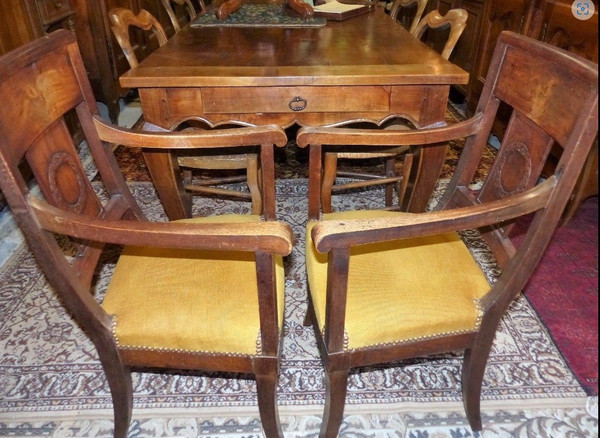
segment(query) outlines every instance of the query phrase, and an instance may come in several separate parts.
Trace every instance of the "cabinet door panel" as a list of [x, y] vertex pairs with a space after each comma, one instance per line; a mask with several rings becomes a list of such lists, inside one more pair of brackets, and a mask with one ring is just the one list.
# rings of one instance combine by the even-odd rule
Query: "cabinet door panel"
[[523, 33], [528, 18], [529, 0], [505, 0], [501, 2], [489, 2], [487, 14], [487, 17], [482, 20], [481, 39], [481, 49], [479, 52], [478, 61], [474, 73], [479, 80], [483, 81], [488, 70], [496, 43], [501, 31], [508, 30], [519, 33]]
[[571, 3], [567, 3], [562, 1], [546, 1], [543, 7], [543, 23], [536, 38], [577, 54], [594, 62], [598, 63], [598, 8], [596, 5], [596, 10], [589, 20], [578, 20], [572, 15], [571, 8]]

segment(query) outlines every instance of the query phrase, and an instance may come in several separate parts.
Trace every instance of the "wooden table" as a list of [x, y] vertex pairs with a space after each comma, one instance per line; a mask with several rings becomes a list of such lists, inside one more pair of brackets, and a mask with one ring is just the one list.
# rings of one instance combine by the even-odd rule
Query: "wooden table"
[[[190, 117], [200, 118], [212, 127], [236, 121], [253, 124], [276, 124], [286, 128], [292, 125], [327, 125], [352, 120], [370, 120], [378, 123], [391, 115], [405, 116], [422, 126], [443, 121], [450, 84], [467, 84], [468, 74], [413, 37], [399, 25], [394, 23], [379, 7], [373, 12], [339, 22], [329, 21], [325, 27], [297, 28], [282, 28], [186, 27], [148, 57], [137, 67], [124, 74], [120, 79], [122, 87], [138, 88], [144, 117], [148, 122], [169, 130]], [[153, 153], [147, 160], [156, 188], [170, 218], [175, 219], [188, 216], [190, 209], [169, 153]], [[424, 210], [440, 173], [446, 151], [446, 144], [422, 150], [419, 175], [408, 209], [415, 212]], [[312, 190], [313, 195], [309, 201], [310, 217], [316, 216], [320, 207], [317, 190]]]

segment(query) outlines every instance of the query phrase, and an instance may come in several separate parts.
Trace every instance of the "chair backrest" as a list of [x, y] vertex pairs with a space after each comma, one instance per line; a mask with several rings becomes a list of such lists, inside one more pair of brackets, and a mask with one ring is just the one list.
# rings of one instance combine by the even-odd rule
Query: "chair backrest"
[[463, 9], [452, 9], [442, 16], [436, 9], [430, 12], [424, 17], [420, 21], [416, 27], [413, 35], [418, 39], [422, 38], [427, 29], [443, 29], [450, 28], [447, 40], [441, 53], [442, 57], [448, 59], [465, 28], [468, 17], [468, 12]]
[[[65, 304], [78, 320], [89, 328], [110, 323], [108, 317], [97, 310], [98, 306], [89, 291], [94, 269], [102, 249], [102, 244], [86, 245], [84, 241], [77, 244], [78, 252], [72, 264], [66, 259], [53, 234], [44, 228], [44, 222], [33, 205], [42, 201], [34, 201], [18, 165], [25, 161], [31, 170], [48, 209], [55, 211], [57, 224], [62, 214], [75, 214], [86, 217], [118, 219], [122, 217], [143, 219], [143, 215], [125, 184], [109, 145], [101, 142], [96, 133], [92, 116], [99, 114], [74, 35], [67, 30], [60, 30], [3, 56], [0, 60], [0, 100], [4, 103], [0, 107], [0, 187], [5, 195], [12, 212], [40, 266], [57, 291]], [[64, 118], [75, 111], [84, 135], [106, 189], [113, 197], [113, 202], [103, 206], [89, 181]]]
[[414, 35], [418, 24], [419, 23], [427, 5], [427, 0], [395, 0], [392, 5], [390, 11], [390, 17], [394, 20], [398, 20], [400, 15], [401, 11], [406, 8], [410, 8], [416, 5], [416, 10], [415, 14], [410, 21], [410, 24], [407, 28], [412, 35]]
[[129, 31], [129, 27], [133, 26], [147, 31], [152, 30], [160, 46], [166, 44], [167, 40], [166, 34], [162, 26], [152, 14], [142, 8], [136, 16], [130, 9], [122, 8], [113, 8], [108, 13], [111, 24], [111, 29], [127, 60], [131, 68], [136, 67], [139, 63], [135, 50], [131, 42]]
[[[443, 128], [405, 131], [365, 130], [334, 128], [302, 128], [297, 135], [297, 144], [301, 147], [309, 144], [317, 150], [324, 145], [362, 145], [387, 146], [441, 144], [456, 138], [466, 138], [465, 144], [451, 180], [436, 208], [441, 214], [426, 215], [421, 225], [418, 215], [405, 218], [401, 215], [397, 221], [370, 222], [367, 230], [361, 222], [353, 227], [348, 223], [344, 225], [344, 236], [331, 235], [320, 250], [325, 250], [338, 242], [368, 243], [379, 236], [409, 237], [416, 234], [478, 228], [504, 271], [489, 296], [491, 300], [484, 304], [503, 310], [524, 286], [548, 244], [579, 176], [598, 130], [598, 66], [576, 55], [528, 37], [505, 31], [500, 35], [475, 115], [466, 121]], [[512, 109], [512, 115], [491, 168], [480, 189], [474, 192], [470, 186], [483, 157], [500, 102]], [[510, 239], [509, 232], [516, 219], [530, 213], [534, 217], [522, 243], [517, 250]], [[541, 182], [540, 175], [553, 144], [563, 151], [553, 175]]]
[[[176, 33], [181, 27], [177, 15], [176, 15], [171, 3], [174, 3], [185, 8], [187, 11], [189, 21], [193, 20], [197, 17], [197, 13], [191, 1], [192, 0], [161, 0], [162, 3], [169, 16]], [[201, 13], [204, 13], [206, 8], [203, 0], [200, 0]]]
[[[476, 112], [482, 119], [479, 133], [467, 139], [454, 176], [440, 205], [449, 208], [468, 205], [479, 205], [495, 201], [518, 204], [535, 212], [533, 223], [521, 248], [517, 263], [537, 263], [552, 235], [580, 173], [597, 132], [598, 106], [598, 65], [553, 46], [509, 32], [503, 32], [499, 38]], [[481, 189], [474, 195], [467, 188], [472, 181], [486, 145], [500, 102], [513, 110], [493, 164]], [[484, 235], [502, 266], [514, 258], [515, 250], [508, 237], [511, 220], [488, 228]], [[553, 145], [563, 151], [554, 174], [540, 184], [540, 176], [546, 160]], [[530, 200], [519, 199], [528, 190]], [[539, 207], [530, 207], [537, 202]]]

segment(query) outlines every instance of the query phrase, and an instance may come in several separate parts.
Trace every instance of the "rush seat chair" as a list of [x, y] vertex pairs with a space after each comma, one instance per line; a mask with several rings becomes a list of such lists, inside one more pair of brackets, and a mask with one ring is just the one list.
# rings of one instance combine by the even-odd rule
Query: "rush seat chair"
[[[162, 3], [172, 23], [175, 32], [179, 32], [181, 26], [178, 19], [172, 4], [173, 3], [180, 6], [185, 8], [187, 12], [188, 20], [191, 21], [195, 19], [198, 14], [194, 6], [190, 0], [161, 0]], [[206, 7], [203, 0], [199, 1], [201, 10], [200, 13], [202, 14], [206, 12]]]
[[[154, 133], [129, 130], [105, 123], [100, 116], [73, 33], [61, 29], [0, 57], [0, 187], [33, 255], [56, 294], [96, 347], [112, 394], [115, 424], [114, 437], [127, 437], [133, 402], [130, 369], [159, 368], [247, 373], [256, 377], [260, 416], [267, 437], [283, 437], [277, 413], [276, 390], [282, 332], [284, 298], [283, 257], [291, 252], [293, 237], [289, 225], [255, 215], [228, 215], [194, 218], [171, 222], [148, 222], [126, 184], [111, 150], [111, 142], [136, 147], [185, 149], [259, 145], [264, 159], [272, 157], [274, 145], [285, 145], [287, 135], [277, 126], [237, 128], [221, 132]], [[76, 112], [103, 185], [106, 199], [98, 197], [81, 164], [77, 150], [63, 117], [72, 111]], [[94, 296], [92, 287], [95, 269], [107, 243], [124, 246], [107, 289]], [[17, 167], [24, 161], [30, 166], [41, 195], [29, 189]], [[76, 253], [62, 251], [67, 238], [73, 243]], [[263, 175], [272, 182], [273, 175]]]
[[[310, 176], [318, 178], [322, 148], [328, 145], [428, 145], [466, 137], [465, 145], [453, 176], [434, 211], [418, 214], [377, 210], [350, 211], [325, 214], [317, 221], [309, 222], [306, 233], [306, 260], [310, 302], [307, 321], [314, 325], [326, 370], [326, 403], [320, 437], [336, 437], [342, 421], [349, 370], [354, 368], [447, 352], [464, 351], [462, 374], [462, 394], [467, 417], [473, 431], [481, 431], [480, 400], [484, 371], [499, 322], [511, 303], [526, 284], [550, 241], [596, 136], [598, 120], [598, 65], [560, 49], [514, 33], [505, 32], [500, 35], [479, 104], [472, 118], [443, 128], [408, 131], [389, 131], [340, 128], [302, 128], [297, 134], [297, 145], [308, 146], [312, 165]], [[500, 102], [513, 107], [512, 115], [495, 160], [480, 190], [475, 192], [469, 188], [485, 147]], [[491, 285], [457, 232], [478, 229], [503, 271]], [[510, 240], [510, 230], [516, 219], [529, 214], [534, 217], [518, 249]], [[538, 178], [553, 143], [563, 150], [554, 174], [545, 179]]]
[[[231, 149], [215, 149], [211, 151], [189, 153], [178, 153], [173, 165], [177, 166], [183, 187], [187, 195], [201, 194], [219, 196], [238, 199], [250, 200], [252, 205], [252, 213], [260, 215], [263, 208], [259, 174], [260, 160], [258, 154], [252, 150], [242, 152]], [[139, 62], [129, 36], [131, 27], [153, 32], [160, 46], [167, 44], [167, 37], [163, 28], [155, 17], [147, 11], [142, 9], [136, 15], [130, 9], [122, 8], [113, 8], [108, 13], [113, 34], [122, 49], [131, 68], [137, 67]], [[227, 188], [222, 185], [238, 182], [246, 182], [249, 191], [243, 191]], [[194, 178], [194, 170], [216, 171], [203, 178]], [[224, 175], [225, 172], [244, 170], [245, 175]], [[188, 209], [191, 204], [191, 196], [186, 196]]]

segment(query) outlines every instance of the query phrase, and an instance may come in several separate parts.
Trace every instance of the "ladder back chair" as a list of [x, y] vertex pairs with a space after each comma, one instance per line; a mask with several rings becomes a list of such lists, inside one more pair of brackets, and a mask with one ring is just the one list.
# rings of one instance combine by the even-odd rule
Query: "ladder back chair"
[[[324, 166], [321, 190], [321, 205], [324, 213], [332, 213], [331, 198], [333, 193], [352, 189], [383, 185], [385, 189], [385, 204], [388, 209], [403, 209], [412, 172], [418, 167], [417, 159], [409, 146], [399, 146], [377, 150], [367, 147], [356, 146], [340, 151], [325, 151]], [[463, 9], [452, 9], [443, 16], [436, 10], [430, 12], [416, 24], [413, 35], [420, 40], [428, 29], [440, 30], [450, 28], [447, 40], [441, 54], [445, 59], [449, 58], [458, 40], [464, 31], [468, 17], [467, 11]], [[338, 168], [338, 159], [353, 160], [384, 160], [384, 174], [353, 172]], [[405, 130], [414, 129], [416, 124], [398, 120], [394, 120], [384, 125], [383, 129], [398, 130]], [[337, 176], [352, 178], [350, 182], [336, 183]], [[392, 10], [392, 16], [394, 20], [397, 12], [397, 8]], [[401, 1], [393, 4], [397, 6], [408, 2]], [[402, 155], [402, 163], [399, 169], [398, 160]], [[394, 205], [394, 192], [398, 201]], [[419, 11], [426, 6], [419, 4]]]
[[[205, 194], [213, 196], [220, 196], [251, 201], [251, 213], [259, 215], [263, 212], [263, 202], [259, 174], [260, 160], [257, 151], [248, 150], [243, 152], [232, 150], [228, 151], [216, 149], [212, 151], [177, 153], [173, 164], [176, 168], [176, 173], [181, 176], [182, 189], [189, 215], [191, 207], [191, 197], [187, 194]], [[131, 68], [137, 67], [139, 63], [129, 37], [130, 26], [133, 26], [147, 31], [152, 30], [161, 46], [167, 43], [166, 32], [154, 16], [145, 10], [141, 10], [136, 16], [130, 9], [122, 8], [114, 8], [109, 11], [109, 18], [112, 24], [111, 28], [128, 61]], [[194, 178], [193, 170], [217, 171], [222, 174], [211, 177]], [[248, 188], [247, 192], [222, 187], [223, 184], [239, 183], [246, 182]], [[243, 170], [245, 175], [234, 174], [239, 170]], [[150, 153], [144, 150], [145, 157]], [[186, 121], [181, 121], [184, 126]]]
[[449, 10], [445, 15], [441, 15], [438, 10], [433, 10], [420, 20], [415, 30], [414, 35], [417, 39], [421, 39], [428, 29], [438, 29], [440, 30], [449, 28], [449, 33], [441, 53], [442, 57], [448, 60], [456, 45], [466, 26], [468, 15], [468, 11], [458, 8]]
[[[321, 220], [309, 222], [306, 233], [306, 260], [310, 302], [306, 323], [313, 323], [326, 367], [326, 405], [320, 437], [336, 437], [342, 420], [348, 375], [351, 368], [463, 350], [462, 383], [463, 402], [470, 426], [475, 431], [481, 431], [480, 398], [484, 372], [495, 334], [502, 316], [525, 285], [549, 243], [597, 133], [598, 113], [598, 66], [588, 61], [555, 47], [515, 33], [503, 32], [499, 37], [479, 104], [473, 117], [447, 127], [400, 132], [338, 128], [302, 128], [297, 135], [297, 145], [310, 148], [311, 177], [317, 178], [322, 146], [331, 144], [374, 145], [433, 144], [457, 138], [467, 138], [454, 175], [433, 212], [414, 214], [377, 210], [350, 211], [324, 214]], [[512, 116], [493, 164], [481, 188], [476, 193], [469, 188], [485, 148], [500, 102], [512, 107]], [[499, 277], [490, 283], [457, 232], [478, 229], [501, 269]], [[532, 220], [521, 244], [516, 249], [510, 239], [511, 224], [528, 213]], [[554, 174], [544, 180], [539, 178], [544, 163], [554, 143], [563, 150]]]
[[395, 0], [391, 6], [390, 12], [390, 16], [394, 21], [398, 20], [401, 21], [401, 12], [404, 10], [414, 8], [416, 4], [416, 10], [414, 15], [410, 21], [410, 25], [405, 26], [408, 31], [413, 35], [419, 23], [427, 5], [428, 0]]
[[[172, 4], [173, 3], [181, 7], [185, 7], [186, 12], [187, 10], [188, 21], [192, 21], [196, 18], [198, 14], [195, 8], [190, 0], [161, 0], [162, 3], [172, 23], [175, 32], [180, 32], [181, 26]], [[203, 0], [199, 0], [200, 4], [201, 14], [204, 14], [206, 11], [206, 7]]]
[[[59, 30], [0, 57], [0, 162], [0, 187], [33, 255], [56, 294], [95, 346], [112, 394], [116, 437], [126, 437], [132, 413], [132, 384], [130, 368], [142, 367], [248, 373], [256, 377], [259, 409], [266, 437], [282, 437], [277, 411], [276, 390], [283, 319], [283, 257], [291, 252], [293, 235], [287, 224], [250, 215], [228, 215], [192, 218], [174, 222], [148, 222], [127, 186], [112, 153], [110, 143], [158, 149], [260, 145], [265, 158], [272, 157], [274, 145], [286, 144], [286, 134], [277, 126], [236, 128], [216, 134], [211, 132], [161, 133], [133, 131], [106, 123], [100, 116], [73, 33]], [[63, 117], [74, 112], [78, 118], [105, 190], [99, 198], [88, 179]], [[108, 286], [95, 292], [94, 272], [107, 243], [123, 246]], [[18, 168], [23, 161], [31, 168], [41, 194], [29, 189]], [[65, 239], [71, 239], [75, 254], [65, 251]]]

